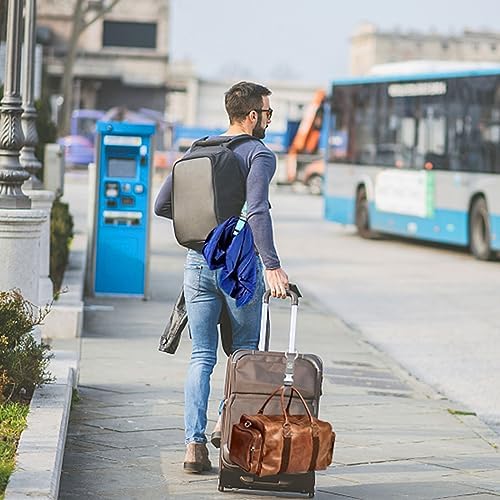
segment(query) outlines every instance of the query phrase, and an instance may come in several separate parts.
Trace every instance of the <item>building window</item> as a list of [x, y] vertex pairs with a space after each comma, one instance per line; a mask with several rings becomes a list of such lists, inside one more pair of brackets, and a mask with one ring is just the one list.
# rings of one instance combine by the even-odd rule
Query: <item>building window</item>
[[156, 49], [156, 37], [157, 27], [156, 23], [125, 22], [111, 21], [104, 21], [103, 26], [103, 47], [124, 47], [147, 48]]
[[493, 52], [497, 50], [497, 46], [496, 43], [492, 43], [491, 46], [491, 51], [493, 51]]
[[443, 41], [441, 44], [443, 50], [447, 50], [449, 47], [449, 45], [447, 41]]

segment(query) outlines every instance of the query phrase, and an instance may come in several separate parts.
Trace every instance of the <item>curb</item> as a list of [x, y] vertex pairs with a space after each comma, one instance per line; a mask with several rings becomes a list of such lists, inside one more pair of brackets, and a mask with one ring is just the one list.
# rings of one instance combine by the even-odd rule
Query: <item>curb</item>
[[[73, 339], [69, 346], [64, 340], [65, 349], [52, 351], [54, 355], [47, 370], [55, 377], [55, 382], [35, 389], [30, 405], [26, 429], [22, 433], [17, 449], [15, 469], [9, 480], [5, 493], [5, 500], [26, 500], [34, 497], [42, 499], [57, 499], [63, 462], [73, 390], [77, 386], [79, 370], [79, 345], [83, 314], [83, 288], [85, 272], [87, 238], [85, 233], [76, 233], [72, 244], [68, 268], [63, 281], [71, 290], [61, 296], [60, 300], [56, 303], [41, 328], [41, 337], [50, 339]], [[39, 341], [40, 330], [34, 332]], [[52, 321], [47, 320], [53, 315]]]
[[72, 390], [76, 380], [74, 367], [68, 367], [67, 360], [63, 360], [67, 370], [66, 378], [53, 384], [48, 384], [35, 390], [30, 406], [26, 430], [22, 434], [19, 443], [16, 456], [16, 468], [9, 481], [5, 494], [5, 500], [13, 500], [33, 498], [57, 499], [71, 404]]

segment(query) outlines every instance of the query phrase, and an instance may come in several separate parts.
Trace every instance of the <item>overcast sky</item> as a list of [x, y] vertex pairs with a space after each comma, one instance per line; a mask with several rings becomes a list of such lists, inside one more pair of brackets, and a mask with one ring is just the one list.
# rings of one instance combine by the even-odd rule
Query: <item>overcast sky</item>
[[433, 29], [441, 33], [459, 33], [465, 28], [476, 30], [483, 29], [500, 32], [500, 0], [264, 0], [171, 0], [171, 60], [191, 59], [199, 76], [208, 77], [250, 78], [264, 82], [274, 79], [291, 78], [311, 83], [327, 84], [331, 79], [348, 75], [348, 57], [349, 37], [360, 22], [371, 22], [383, 29], [417, 30], [428, 33]]

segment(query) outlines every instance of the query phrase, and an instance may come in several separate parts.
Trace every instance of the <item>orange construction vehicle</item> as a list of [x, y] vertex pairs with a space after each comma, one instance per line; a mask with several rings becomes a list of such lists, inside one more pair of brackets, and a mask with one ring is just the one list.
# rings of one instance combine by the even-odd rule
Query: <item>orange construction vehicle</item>
[[324, 169], [324, 162], [320, 155], [319, 148], [323, 124], [323, 105], [326, 94], [323, 89], [319, 89], [315, 93], [312, 100], [306, 109], [302, 119], [288, 151], [287, 162], [287, 183], [293, 183], [297, 181], [301, 181], [307, 184], [315, 194], [321, 193], [321, 185]]

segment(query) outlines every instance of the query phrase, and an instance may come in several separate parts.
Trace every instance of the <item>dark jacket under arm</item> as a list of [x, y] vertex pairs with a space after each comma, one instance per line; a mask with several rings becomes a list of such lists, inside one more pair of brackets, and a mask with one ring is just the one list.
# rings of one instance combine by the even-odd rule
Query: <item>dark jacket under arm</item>
[[172, 206], [171, 202], [172, 180], [172, 175], [170, 174], [166, 179], [161, 187], [159, 192], [156, 198], [154, 206], [154, 213], [159, 216], [167, 218], [172, 219]]

